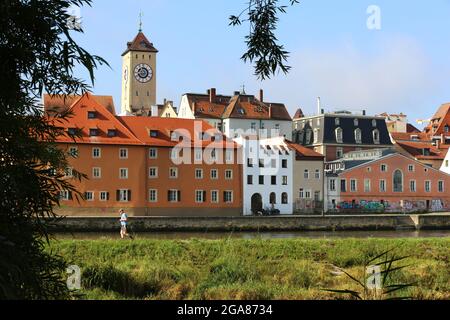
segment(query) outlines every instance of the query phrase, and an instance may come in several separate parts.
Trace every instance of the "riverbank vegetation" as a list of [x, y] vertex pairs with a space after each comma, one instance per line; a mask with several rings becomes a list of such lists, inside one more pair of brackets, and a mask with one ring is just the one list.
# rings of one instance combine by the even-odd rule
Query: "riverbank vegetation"
[[245, 240], [228, 239], [220, 240], [140, 240], [130, 241], [108, 240], [64, 240], [52, 241], [51, 250], [60, 255], [70, 263], [81, 267], [82, 277], [82, 299], [350, 299], [350, 295], [338, 295], [323, 289], [341, 289], [358, 290], [357, 284], [339, 270], [340, 268], [361, 279], [364, 274], [364, 264], [378, 253], [394, 248], [395, 255], [409, 257], [401, 263], [408, 266], [392, 274], [392, 283], [416, 283], [415, 286], [396, 292], [396, 296], [409, 296], [415, 299], [450, 299], [450, 238], [437, 239], [355, 239], [321, 240], [290, 239], [270, 240], [259, 239]]

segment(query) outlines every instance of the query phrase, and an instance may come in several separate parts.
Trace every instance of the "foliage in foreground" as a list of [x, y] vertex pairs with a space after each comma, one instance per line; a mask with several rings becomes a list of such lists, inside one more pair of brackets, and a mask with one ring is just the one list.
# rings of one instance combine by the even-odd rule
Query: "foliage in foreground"
[[[62, 276], [66, 265], [62, 258], [45, 250], [45, 241], [47, 237], [47, 224], [43, 218], [56, 218], [52, 208], [59, 203], [59, 191], [64, 190], [76, 192], [70, 183], [64, 176], [68, 156], [53, 144], [57, 137], [66, 134], [59, 126], [59, 121], [65, 121], [64, 117], [54, 119], [50, 121], [44, 116], [40, 102], [43, 93], [58, 94], [79, 94], [88, 90], [89, 86], [82, 80], [75, 77], [73, 73], [75, 66], [81, 65], [88, 71], [93, 82], [93, 71], [97, 65], [106, 62], [102, 59], [91, 55], [77, 44], [71, 37], [72, 32], [83, 32], [79, 28], [72, 30], [69, 24], [70, 18], [67, 9], [71, 6], [90, 5], [91, 0], [41, 0], [37, 1], [15, 0], [2, 0], [0, 6], [0, 155], [0, 299], [44, 299], [67, 298], [69, 293]], [[75, 172], [76, 179], [82, 177]]]
[[354, 239], [336, 240], [261, 240], [189, 240], [185, 241], [165, 240], [147, 240], [121, 241], [104, 239], [92, 241], [74, 241], [64, 240], [53, 243], [52, 249], [82, 269], [83, 298], [91, 299], [356, 299], [351, 296], [339, 296], [330, 292], [325, 292], [322, 288], [347, 288], [356, 292], [361, 287], [344, 274], [335, 272], [335, 267], [343, 268], [356, 277], [364, 277], [363, 267], [370, 258], [395, 246], [397, 255], [410, 256], [403, 261], [410, 266], [391, 275], [391, 283], [416, 283], [415, 287], [404, 287], [392, 293], [392, 298], [408, 296], [414, 299], [450, 299], [450, 266], [449, 239], [367, 240]]

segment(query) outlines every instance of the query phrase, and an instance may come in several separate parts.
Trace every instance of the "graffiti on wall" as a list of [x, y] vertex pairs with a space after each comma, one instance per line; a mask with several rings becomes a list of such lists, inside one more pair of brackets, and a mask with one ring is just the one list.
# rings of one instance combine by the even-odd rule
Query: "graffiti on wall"
[[364, 200], [356, 201], [343, 201], [334, 206], [332, 203], [328, 203], [328, 207], [340, 211], [353, 211], [376, 212], [404, 212], [408, 213], [429, 211], [434, 212], [446, 211], [450, 210], [450, 202], [437, 199], [429, 201], [425, 200], [402, 200], [397, 202], [395, 201], [368, 201]]

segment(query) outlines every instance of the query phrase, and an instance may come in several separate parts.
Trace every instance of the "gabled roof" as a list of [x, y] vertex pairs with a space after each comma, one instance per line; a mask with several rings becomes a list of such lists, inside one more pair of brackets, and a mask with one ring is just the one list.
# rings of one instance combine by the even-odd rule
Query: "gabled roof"
[[406, 128], [407, 133], [417, 133], [421, 132], [420, 130], [415, 127], [415, 126], [410, 123], [407, 123], [407, 130]]
[[[73, 103], [69, 110], [71, 114], [70, 118], [66, 121], [58, 121], [58, 126], [65, 129], [73, 128], [79, 130], [81, 137], [76, 139], [77, 143], [117, 144], [130, 145], [139, 145], [143, 143], [110, 112], [91, 95], [87, 93], [80, 97]], [[57, 142], [62, 142], [73, 143], [73, 140], [69, 137], [60, 137]], [[99, 135], [91, 137], [89, 133], [90, 129], [99, 129]], [[108, 130], [116, 130], [116, 136], [112, 137], [108, 137]], [[96, 112], [96, 117], [93, 119], [88, 119], [88, 112]]]
[[299, 119], [304, 117], [304, 114], [301, 108], [297, 109], [297, 110], [293, 118], [294, 119]]
[[429, 124], [424, 130], [427, 134], [432, 135], [439, 135], [443, 133], [444, 132], [444, 128], [446, 125], [450, 126], [450, 103], [447, 103], [440, 106], [436, 113], [432, 118], [430, 123]]
[[299, 160], [323, 160], [325, 156], [311, 149], [307, 148], [295, 143], [286, 140], [286, 141], [290, 148], [292, 148], [296, 153], [296, 159]]
[[[80, 95], [54, 95], [44, 94], [44, 110], [51, 113], [53, 112], [62, 113], [66, 111], [71, 107], [73, 103], [81, 97]], [[94, 98], [97, 102], [104, 106], [110, 113], [115, 114], [115, 108], [113, 98], [112, 96], [90, 95], [90, 97]]]
[[[446, 152], [433, 146], [431, 142], [423, 141], [397, 141], [397, 145], [399, 146], [409, 154], [417, 159], [422, 160], [442, 160], [445, 158]], [[424, 155], [423, 152], [424, 149], [429, 149], [429, 155]]]
[[130, 51], [145, 52], [152, 52], [157, 53], [158, 51], [142, 32], [139, 32], [132, 42], [128, 42], [126, 51], [122, 54], [122, 56], [126, 54]]
[[230, 103], [231, 96], [217, 95], [211, 103], [210, 96], [205, 94], [186, 93], [188, 101], [190, 107], [194, 114], [195, 118], [206, 119], [221, 119], [226, 107]]

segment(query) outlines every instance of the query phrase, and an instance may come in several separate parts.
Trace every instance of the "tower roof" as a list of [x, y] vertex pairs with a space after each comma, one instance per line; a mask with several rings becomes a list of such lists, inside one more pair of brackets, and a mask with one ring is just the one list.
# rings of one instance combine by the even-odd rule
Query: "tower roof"
[[143, 33], [144, 32], [139, 32], [132, 42], [128, 42], [126, 51], [122, 54], [122, 56], [126, 54], [130, 51], [145, 52], [153, 52], [157, 53], [158, 51], [153, 45], [146, 37]]

